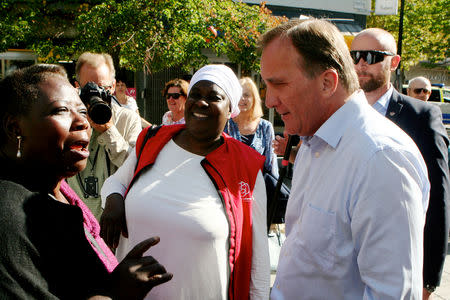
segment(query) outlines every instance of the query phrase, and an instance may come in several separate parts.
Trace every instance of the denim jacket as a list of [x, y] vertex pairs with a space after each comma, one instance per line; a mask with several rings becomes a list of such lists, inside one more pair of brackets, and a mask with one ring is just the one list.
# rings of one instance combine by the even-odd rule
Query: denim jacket
[[[271, 171], [277, 178], [279, 174], [278, 169], [277, 157], [273, 150], [272, 143], [275, 137], [273, 128], [272, 124], [268, 121], [261, 118], [257, 128], [250, 146], [258, 152], [266, 157], [265, 163], [264, 165], [265, 169]], [[238, 140], [242, 142], [241, 135], [239, 131], [238, 126], [231, 118], [225, 127], [224, 132], [228, 134]]]

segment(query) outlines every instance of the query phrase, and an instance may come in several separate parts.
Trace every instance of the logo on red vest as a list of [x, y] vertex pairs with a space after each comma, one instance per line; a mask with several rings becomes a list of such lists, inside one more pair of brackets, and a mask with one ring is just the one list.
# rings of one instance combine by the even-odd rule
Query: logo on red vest
[[240, 182], [239, 183], [239, 187], [240, 195], [242, 200], [245, 201], [251, 202], [253, 199], [252, 195], [251, 194], [250, 187], [248, 183], [242, 181]]

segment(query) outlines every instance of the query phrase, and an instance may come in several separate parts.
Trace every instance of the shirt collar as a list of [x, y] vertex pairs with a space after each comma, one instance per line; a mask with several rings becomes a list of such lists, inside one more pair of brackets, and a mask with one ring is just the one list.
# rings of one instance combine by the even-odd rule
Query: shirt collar
[[332, 147], [336, 148], [339, 142], [349, 125], [353, 122], [354, 118], [358, 113], [357, 107], [363, 104], [367, 104], [367, 100], [362, 90], [358, 90], [351, 95], [345, 104], [334, 113], [317, 131], [311, 139], [310, 142], [313, 142], [314, 137], [317, 137]]
[[389, 101], [392, 95], [393, 91], [393, 86], [394, 85], [390, 84], [390, 88], [373, 104], [373, 108], [383, 115], [386, 115], [387, 109], [388, 109]]

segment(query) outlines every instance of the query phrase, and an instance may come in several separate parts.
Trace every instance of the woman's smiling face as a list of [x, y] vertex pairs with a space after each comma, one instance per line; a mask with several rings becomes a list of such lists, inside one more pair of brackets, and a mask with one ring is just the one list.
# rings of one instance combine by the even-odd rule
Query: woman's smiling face
[[215, 140], [219, 138], [223, 131], [227, 120], [231, 117], [230, 106], [230, 101], [223, 89], [211, 81], [201, 80], [194, 85], [191, 89], [186, 102], [185, 113], [186, 128], [190, 133], [193, 136], [200, 140]]

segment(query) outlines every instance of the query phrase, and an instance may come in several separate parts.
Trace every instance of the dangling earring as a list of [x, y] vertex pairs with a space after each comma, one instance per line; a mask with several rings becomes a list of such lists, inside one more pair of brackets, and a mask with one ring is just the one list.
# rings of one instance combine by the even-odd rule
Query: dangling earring
[[17, 154], [16, 153], [17, 158], [21, 158], [21, 142], [22, 138], [21, 136], [17, 136], [18, 141], [18, 145]]

